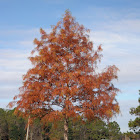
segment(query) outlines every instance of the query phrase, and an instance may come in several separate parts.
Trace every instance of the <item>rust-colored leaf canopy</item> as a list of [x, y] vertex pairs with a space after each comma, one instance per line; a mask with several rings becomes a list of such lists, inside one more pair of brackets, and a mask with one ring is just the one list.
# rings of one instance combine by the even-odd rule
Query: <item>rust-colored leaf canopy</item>
[[15, 97], [12, 103], [16, 103], [17, 106], [16, 111], [20, 110], [26, 116], [30, 115], [32, 117], [40, 117], [46, 121], [57, 120], [64, 117], [78, 117], [79, 115], [90, 120], [96, 117], [104, 118], [108, 119], [113, 115], [119, 112], [119, 106], [116, 100], [116, 95], [119, 90], [112, 85], [112, 80], [117, 78], [117, 74], [118, 68], [115, 66], [109, 66], [100, 73], [97, 73], [97, 62], [100, 61], [102, 49], [100, 45], [96, 51], [95, 51], [93, 47], [93, 43], [89, 40], [89, 36], [88, 34], [89, 30], [85, 29], [83, 25], [79, 25], [71, 15], [70, 11], [66, 11], [62, 19], [58, 22], [56, 26], [52, 26], [52, 30], [50, 33], [46, 33], [43, 29], [40, 29], [41, 36], [40, 40], [35, 39], [34, 42], [36, 44], [36, 48], [32, 52], [33, 56], [29, 58], [33, 65], [33, 68], [29, 70], [23, 78], [23, 85], [20, 89], [20, 94]]

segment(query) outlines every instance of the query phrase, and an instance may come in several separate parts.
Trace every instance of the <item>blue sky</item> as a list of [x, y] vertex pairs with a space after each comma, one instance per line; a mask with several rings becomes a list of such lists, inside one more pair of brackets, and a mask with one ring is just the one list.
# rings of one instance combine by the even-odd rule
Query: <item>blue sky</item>
[[27, 58], [30, 54], [31, 50], [35, 47], [33, 44], [33, 40], [35, 37], [40, 38], [39, 32], [40, 26], [47, 31], [51, 30], [50, 29], [50, 25], [55, 25], [60, 19], [64, 13], [67, 8], [72, 12], [72, 14], [80, 24], [82, 24], [87, 28], [91, 29], [90, 38], [94, 43], [95, 48], [100, 44], [102, 44], [103, 50], [103, 56], [102, 61], [99, 65], [101, 69], [108, 65], [112, 65], [115, 64], [120, 70], [118, 74], [119, 78], [118, 81], [115, 81], [115, 85], [121, 90], [117, 97], [119, 104], [120, 102], [121, 114], [117, 118], [113, 118], [119, 123], [122, 131], [127, 131], [128, 127], [127, 125], [129, 120], [135, 118], [129, 114], [130, 107], [136, 107], [138, 104], [138, 90], [140, 90], [140, 31], [140, 1], [138, 0], [79, 0], [11, 0], [0, 0], [0, 74], [1, 72], [0, 81], [0, 106], [5, 108], [8, 102], [12, 100], [13, 96], [19, 93], [18, 89], [22, 84], [22, 75], [26, 73], [31, 66], [30, 62]]

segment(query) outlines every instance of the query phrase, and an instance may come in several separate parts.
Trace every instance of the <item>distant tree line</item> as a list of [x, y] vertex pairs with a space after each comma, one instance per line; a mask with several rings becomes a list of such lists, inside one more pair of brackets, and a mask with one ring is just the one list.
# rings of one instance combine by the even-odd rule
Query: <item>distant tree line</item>
[[[119, 125], [115, 121], [113, 122], [108, 123], [108, 124], [101, 120], [97, 119], [92, 121], [93, 122], [85, 121], [84, 122], [79, 118], [80, 119], [74, 122], [73, 123], [70, 119], [69, 122], [69, 127], [68, 125], [69, 132], [68, 136], [70, 140], [90, 140], [109, 139], [115, 140], [121, 138], [121, 134]], [[23, 117], [18, 117], [14, 115], [14, 109], [12, 110], [5, 110], [1, 108], [0, 111], [0, 139], [3, 140], [24, 140], [26, 136], [27, 120], [22, 118]], [[46, 125], [42, 124], [39, 119], [35, 119], [30, 126], [29, 137], [30, 140], [63, 140], [63, 131], [64, 131], [63, 127], [64, 121], [61, 121], [56, 124], [49, 123]]]
[[19, 117], [21, 118], [18, 117], [18, 118], [14, 115], [13, 111], [14, 113], [14, 110], [5, 110], [1, 108], [0, 109], [0, 140], [24, 140], [25, 135], [26, 131], [25, 126], [26, 128], [26, 122], [23, 118]]
[[[113, 121], [108, 123], [102, 120], [98, 119], [94, 119], [94, 120], [90, 122], [88, 121], [84, 121], [80, 118], [74, 122], [69, 119], [69, 127], [68, 125], [69, 132], [68, 134], [69, 140], [99, 140], [103, 139], [118, 140], [122, 140], [125, 135], [129, 137], [132, 140], [140, 138], [139, 127], [139, 123], [136, 124], [136, 122], [134, 122], [140, 118], [136, 118], [136, 120], [132, 121], [132, 119], [129, 123], [129, 126], [133, 131], [125, 133], [121, 133], [120, 128], [117, 122]], [[1, 108], [0, 109], [0, 140], [24, 140], [26, 139], [26, 135], [27, 123], [28, 120], [21, 117], [18, 117], [14, 115], [14, 109], [12, 110], [5, 110]], [[63, 129], [64, 121], [62, 120], [55, 124], [51, 123], [43, 124], [40, 120], [39, 118], [33, 121], [30, 125], [29, 138], [29, 140], [63, 140], [64, 138], [63, 139], [64, 127]], [[133, 107], [133, 111], [138, 111], [139, 105], [135, 110]], [[130, 112], [131, 113], [132, 112], [132, 108]], [[134, 126], [132, 125], [135, 124]]]

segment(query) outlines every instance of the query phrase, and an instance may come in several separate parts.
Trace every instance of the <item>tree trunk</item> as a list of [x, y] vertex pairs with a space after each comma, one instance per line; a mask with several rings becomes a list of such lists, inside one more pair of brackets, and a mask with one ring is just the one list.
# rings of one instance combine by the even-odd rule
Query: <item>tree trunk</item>
[[67, 118], [65, 118], [64, 123], [64, 140], [68, 140], [68, 122]]
[[28, 140], [29, 134], [29, 121], [30, 117], [29, 115], [28, 122], [27, 131], [26, 136], [26, 140]]
[[29, 134], [29, 124], [28, 124], [26, 136], [26, 140], [28, 140]]
[[30, 140], [33, 140], [33, 128], [30, 128]]
[[43, 140], [42, 131], [41, 127], [40, 130], [40, 140]]

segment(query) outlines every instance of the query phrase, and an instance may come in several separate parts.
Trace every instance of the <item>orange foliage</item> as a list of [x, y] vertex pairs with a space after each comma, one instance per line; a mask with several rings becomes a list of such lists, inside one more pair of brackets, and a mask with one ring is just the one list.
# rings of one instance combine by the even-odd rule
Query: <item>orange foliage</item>
[[[36, 48], [31, 53], [37, 52], [37, 55], [29, 58], [32, 63], [34, 67], [28, 71], [26, 75], [24, 75], [23, 80], [23, 85], [20, 89], [20, 94], [14, 98], [14, 102], [15, 102], [17, 106], [16, 111], [21, 111], [25, 116], [29, 116], [29, 114], [31, 118], [41, 117], [43, 121], [56, 121], [63, 118], [67, 117], [71, 117], [75, 118], [81, 115], [86, 118], [90, 120], [96, 117], [107, 119], [111, 118], [114, 114], [119, 113], [119, 106], [116, 100], [115, 96], [117, 95], [118, 89], [113, 86], [112, 80], [117, 79], [117, 74], [118, 68], [115, 66], [108, 66], [104, 71], [100, 73], [96, 73], [97, 68], [97, 64], [101, 59], [102, 55], [101, 54], [102, 49], [100, 45], [96, 51], [95, 51], [93, 47], [93, 43], [89, 39], [88, 34], [89, 30], [85, 29], [83, 25], [79, 25], [71, 15], [67, 10], [62, 20], [57, 23], [57, 25], [52, 27], [52, 31], [50, 33], [46, 33], [43, 29], [40, 29], [41, 36], [40, 40], [35, 39], [34, 42], [36, 44]], [[13, 106], [13, 104], [11, 103], [8, 105]]]

